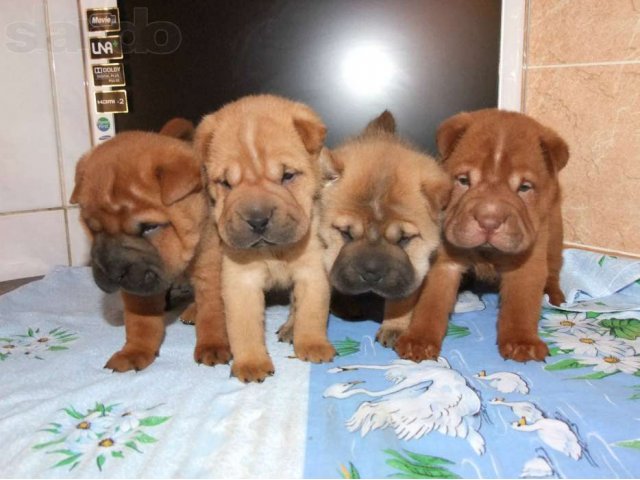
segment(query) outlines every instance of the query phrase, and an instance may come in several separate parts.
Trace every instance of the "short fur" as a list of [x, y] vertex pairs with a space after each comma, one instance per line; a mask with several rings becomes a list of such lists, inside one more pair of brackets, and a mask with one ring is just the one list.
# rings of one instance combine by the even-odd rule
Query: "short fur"
[[275, 370], [266, 348], [264, 338], [264, 292], [276, 288], [292, 289], [290, 318], [279, 332], [280, 340], [292, 340], [297, 358], [315, 362], [330, 361], [336, 352], [326, 337], [329, 299], [329, 287], [322, 263], [322, 250], [317, 235], [317, 219], [314, 202], [321, 185], [321, 176], [318, 158], [327, 131], [319, 117], [306, 105], [270, 95], [244, 97], [203, 118], [196, 131], [195, 144], [204, 161], [206, 189], [214, 205], [213, 220], [217, 223], [222, 241], [223, 256], [222, 273], [223, 295], [233, 360], [232, 373], [242, 381], [262, 381]]
[[[115, 371], [140, 370], [151, 364], [157, 355], [164, 336], [164, 321], [165, 295], [171, 286], [192, 276], [198, 308], [189, 308], [190, 316], [197, 316], [195, 361], [209, 365], [229, 361], [230, 355], [220, 295], [219, 274], [220, 255], [217, 234], [213, 225], [206, 222], [210, 210], [201, 185], [200, 165], [190, 144], [169, 135], [190, 138], [194, 126], [183, 119], [173, 119], [159, 134], [147, 132], [125, 132], [94, 148], [82, 157], [77, 164], [75, 186], [70, 202], [80, 204], [81, 219], [92, 242], [91, 256], [94, 278], [99, 287], [108, 292], [120, 289], [125, 309], [126, 342], [123, 349], [113, 355], [105, 367]], [[207, 297], [207, 305], [201, 302]]]
[[552, 303], [559, 304], [565, 300], [559, 285], [559, 273], [562, 262], [562, 229], [561, 200], [558, 173], [567, 163], [569, 156], [568, 146], [556, 133], [523, 114], [490, 109], [467, 113], [461, 113], [445, 121], [438, 130], [437, 141], [444, 166], [455, 180], [451, 201], [446, 211], [444, 223], [444, 239], [434, 264], [424, 284], [408, 330], [395, 342], [395, 349], [401, 357], [417, 361], [438, 356], [462, 276], [468, 270], [481, 279], [494, 281], [499, 285], [501, 302], [498, 324], [498, 348], [504, 358], [518, 361], [543, 360], [548, 353], [548, 348], [538, 335], [538, 323], [543, 293], [549, 294]]
[[[371, 292], [385, 298], [385, 329], [380, 331], [384, 338], [389, 325], [399, 315], [408, 299], [421, 284], [429, 268], [429, 258], [439, 244], [440, 215], [448, 200], [452, 186], [450, 178], [434, 160], [420, 152], [395, 134], [395, 120], [390, 112], [385, 111], [368, 125], [360, 136], [349, 140], [325, 156], [325, 175], [328, 180], [321, 197], [321, 221], [320, 234], [326, 247], [325, 262], [332, 286], [344, 294], [356, 295]], [[411, 314], [405, 309], [404, 316]]]

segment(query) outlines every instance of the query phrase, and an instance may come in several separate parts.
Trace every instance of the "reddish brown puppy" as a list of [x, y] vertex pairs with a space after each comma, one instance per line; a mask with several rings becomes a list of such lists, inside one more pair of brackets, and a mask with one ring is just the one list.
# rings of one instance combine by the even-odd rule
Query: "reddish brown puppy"
[[401, 357], [417, 361], [438, 356], [463, 273], [471, 271], [480, 279], [493, 281], [498, 285], [501, 301], [498, 322], [497, 347], [504, 358], [518, 361], [543, 360], [548, 353], [548, 348], [538, 335], [538, 323], [543, 293], [547, 293], [554, 304], [561, 304], [565, 299], [559, 285], [559, 273], [562, 262], [562, 224], [560, 188], [557, 174], [567, 163], [569, 156], [568, 146], [555, 132], [527, 116], [519, 113], [488, 109], [469, 113], [461, 113], [445, 121], [438, 129], [437, 142], [443, 165], [455, 180], [452, 196], [445, 213], [442, 245], [424, 283], [408, 329], [397, 340], [394, 348]]
[[186, 120], [174, 119], [166, 124], [160, 134], [148, 132], [124, 132], [89, 151], [78, 163], [71, 203], [79, 203], [82, 221], [92, 243], [91, 251], [93, 275], [98, 286], [107, 293], [120, 290], [124, 305], [126, 344], [109, 359], [105, 367], [116, 371], [141, 370], [153, 362], [159, 351], [165, 332], [164, 317], [165, 295], [172, 286], [190, 281], [195, 291], [196, 305], [191, 307], [187, 316], [195, 320], [197, 337], [194, 357], [197, 362], [212, 365], [228, 362], [231, 355], [225, 327], [219, 280], [220, 260], [219, 239], [214, 225], [208, 221], [209, 205], [202, 189], [201, 166], [188, 140], [193, 136], [193, 125]]

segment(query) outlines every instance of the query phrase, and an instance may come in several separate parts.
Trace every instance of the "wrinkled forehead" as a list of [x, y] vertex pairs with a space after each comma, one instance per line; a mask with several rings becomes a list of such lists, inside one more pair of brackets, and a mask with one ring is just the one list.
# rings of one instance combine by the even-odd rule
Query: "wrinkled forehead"
[[497, 124], [475, 129], [471, 128], [462, 138], [458, 147], [445, 166], [451, 171], [466, 167], [470, 167], [485, 176], [508, 177], [515, 172], [522, 173], [534, 173], [541, 176], [546, 171], [539, 137], [533, 129], [514, 128], [513, 126]]
[[153, 171], [146, 172], [144, 159], [141, 159], [139, 167], [130, 164], [117, 157], [95, 159], [86, 167], [84, 175], [80, 203], [84, 210], [93, 214], [119, 214], [150, 209], [160, 201], [160, 192], [158, 182]]
[[336, 211], [362, 222], [367, 226], [383, 228], [394, 222], [401, 222], [416, 223], [416, 201], [391, 172], [387, 175], [374, 176], [360, 182], [347, 182], [340, 186], [339, 195], [335, 195], [332, 208]]
[[301, 140], [294, 127], [292, 119], [271, 118], [267, 116], [258, 116], [254, 115], [245, 118], [240, 122], [222, 120], [213, 134], [208, 167], [219, 170], [228, 169], [251, 172], [258, 176], [262, 176], [272, 169], [282, 169], [282, 164], [301, 169], [307, 160], [307, 153]]

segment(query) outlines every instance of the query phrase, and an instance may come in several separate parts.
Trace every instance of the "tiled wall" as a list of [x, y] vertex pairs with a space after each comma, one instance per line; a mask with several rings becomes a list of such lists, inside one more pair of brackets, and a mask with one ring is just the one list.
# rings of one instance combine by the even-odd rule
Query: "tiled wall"
[[528, 0], [527, 7], [524, 96], [524, 110], [555, 129], [567, 140], [571, 149], [571, 157], [568, 165], [561, 175], [564, 191], [565, 238], [568, 242], [581, 246], [617, 251], [640, 256], [640, 0]]
[[78, 210], [68, 204], [76, 161], [90, 146], [86, 98], [84, 92], [83, 70], [77, 0], [3, 0], [0, 4], [0, 63], [2, 70], [0, 81], [0, 206], [0, 281], [43, 274], [54, 265], [84, 264], [88, 257], [88, 246], [78, 220]]

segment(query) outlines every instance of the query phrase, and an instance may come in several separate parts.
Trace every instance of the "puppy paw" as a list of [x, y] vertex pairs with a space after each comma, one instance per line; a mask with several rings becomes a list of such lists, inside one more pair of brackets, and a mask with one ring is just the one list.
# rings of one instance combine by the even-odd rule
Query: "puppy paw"
[[551, 288], [545, 291], [545, 293], [549, 295], [549, 300], [552, 305], [554, 305], [558, 306], [565, 302], [565, 297], [562, 291], [556, 288]]
[[143, 369], [150, 365], [156, 358], [157, 354], [145, 351], [126, 350], [122, 350], [117, 352], [109, 359], [104, 368], [113, 370], [115, 372], [124, 372], [132, 370], [138, 371]]
[[277, 331], [278, 341], [291, 344], [293, 343], [293, 322], [286, 321]]
[[208, 366], [212, 366], [220, 364], [228, 364], [232, 357], [230, 347], [228, 343], [208, 344], [197, 344], [194, 353], [194, 360], [199, 364], [204, 364]]
[[503, 358], [510, 359], [520, 362], [525, 362], [530, 360], [539, 361], [543, 361], [549, 353], [546, 343], [539, 338], [520, 339], [516, 339], [508, 338], [503, 340], [499, 340], [498, 345], [499, 351]]
[[270, 358], [268, 356], [263, 358], [250, 359], [246, 359], [239, 361], [234, 361], [231, 368], [231, 374], [243, 382], [247, 383], [252, 382], [256, 382], [260, 383], [264, 381], [267, 376], [272, 376], [275, 371], [273, 364]]
[[195, 325], [196, 321], [196, 307], [194, 302], [187, 307], [179, 317], [182, 323], [189, 325]]
[[385, 325], [383, 324], [380, 328], [376, 334], [376, 341], [385, 347], [390, 348], [394, 348], [397, 340], [402, 334], [404, 331], [404, 329], [394, 326]]
[[426, 338], [417, 338], [411, 335], [403, 334], [398, 337], [395, 343], [394, 349], [401, 358], [418, 362], [429, 359], [437, 359], [441, 350], [441, 343], [429, 340]]
[[335, 357], [336, 353], [335, 349], [329, 341], [325, 339], [308, 339], [310, 340], [305, 340], [294, 342], [294, 350], [297, 357], [302, 360], [315, 363], [330, 362]]

